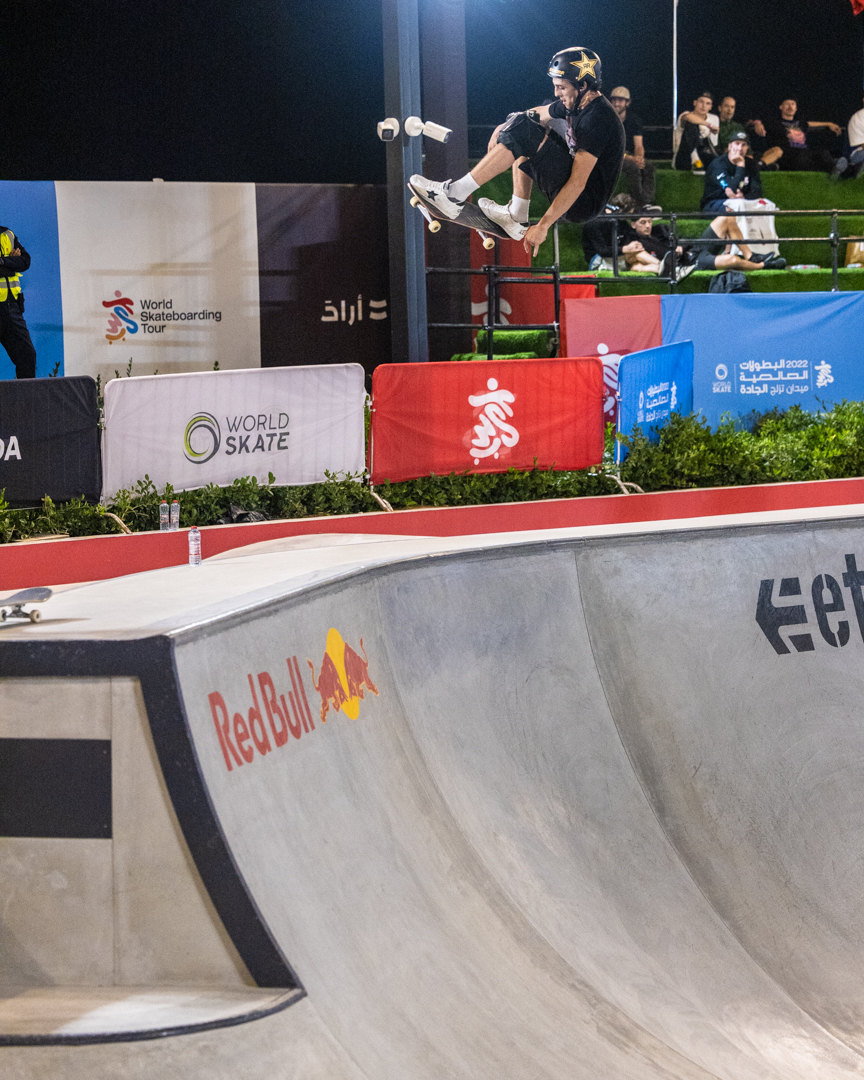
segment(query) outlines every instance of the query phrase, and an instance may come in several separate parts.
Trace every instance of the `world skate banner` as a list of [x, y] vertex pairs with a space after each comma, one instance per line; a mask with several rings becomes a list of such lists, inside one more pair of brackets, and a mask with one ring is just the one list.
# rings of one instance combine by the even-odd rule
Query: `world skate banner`
[[604, 446], [602, 365], [595, 357], [539, 360], [382, 365], [373, 374], [371, 473], [373, 483], [405, 480], [434, 474], [503, 472], [509, 469], [581, 469], [601, 462]]
[[617, 411], [618, 365], [622, 356], [633, 352], [652, 348], [663, 344], [660, 295], [639, 295], [593, 299], [567, 299], [562, 301], [560, 318], [561, 350], [564, 355], [598, 355], [603, 364], [605, 390], [604, 405], [605, 421], [615, 423]]
[[864, 369], [861, 365], [861, 327], [864, 323], [864, 293], [763, 293], [675, 295], [662, 297], [663, 342], [692, 340], [694, 349], [694, 407], [716, 428], [725, 412], [736, 418], [777, 409], [784, 410], [796, 404], [811, 412], [845, 400], [864, 401]]
[[[637, 428], [653, 442], [659, 441], [659, 429], [667, 424], [673, 410], [686, 415], [693, 410], [693, 343], [686, 341], [628, 354], [622, 357], [618, 370], [618, 408], [617, 433], [630, 437]], [[619, 440], [616, 444], [616, 461], [621, 462], [629, 451]]]
[[228, 485], [238, 478], [253, 476], [264, 484], [272, 472], [278, 485], [296, 485], [326, 481], [325, 473], [361, 473], [364, 467], [364, 370], [359, 365], [345, 364], [120, 378], [109, 382], [105, 390], [105, 427], [103, 435], [104, 495], [133, 486], [147, 474], [159, 489], [169, 482], [178, 490], [195, 489], [209, 484]]

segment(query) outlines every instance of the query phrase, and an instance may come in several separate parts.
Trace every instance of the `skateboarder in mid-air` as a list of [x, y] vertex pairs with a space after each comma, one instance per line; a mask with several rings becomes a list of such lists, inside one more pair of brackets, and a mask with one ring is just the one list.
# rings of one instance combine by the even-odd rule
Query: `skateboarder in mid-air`
[[[456, 181], [435, 182], [414, 174], [409, 185], [423, 195], [441, 215], [455, 221], [468, 197], [483, 184], [511, 167], [513, 172], [513, 196], [506, 206], [481, 197], [478, 204], [484, 214], [535, 255], [552, 225], [561, 218], [580, 223], [601, 214], [614, 189], [621, 167], [625, 144], [624, 127], [608, 100], [601, 93], [601, 62], [598, 54], [587, 48], [573, 46], [554, 55], [548, 73], [552, 77], [556, 102], [511, 115], [493, 132], [486, 155], [468, 174]], [[529, 202], [534, 180], [551, 203], [539, 223], [528, 228]]]

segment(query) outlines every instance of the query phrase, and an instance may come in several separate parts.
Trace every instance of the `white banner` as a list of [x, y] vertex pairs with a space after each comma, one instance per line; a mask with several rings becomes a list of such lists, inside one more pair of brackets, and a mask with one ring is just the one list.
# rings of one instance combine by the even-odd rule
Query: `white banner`
[[147, 474], [160, 490], [168, 482], [180, 491], [210, 484], [226, 485], [241, 477], [254, 476], [266, 483], [271, 471], [278, 485], [297, 485], [325, 481], [325, 469], [331, 473], [360, 472], [364, 469], [364, 370], [360, 365], [347, 364], [200, 373], [113, 379], [105, 388], [105, 429], [103, 435], [103, 495], [133, 486]]
[[55, 183], [62, 287], [64, 368], [66, 375], [101, 375], [103, 383], [132, 364], [131, 375], [199, 371], [260, 366], [260, 339], [256, 205], [254, 184], [87, 182], [59, 182]]

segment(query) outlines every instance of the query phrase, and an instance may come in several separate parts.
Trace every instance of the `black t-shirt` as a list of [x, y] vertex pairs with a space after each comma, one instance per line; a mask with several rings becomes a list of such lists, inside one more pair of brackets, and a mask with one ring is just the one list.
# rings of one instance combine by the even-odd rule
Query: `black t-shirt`
[[639, 137], [643, 136], [643, 123], [640, 117], [628, 109], [622, 122], [624, 128], [626, 139], [625, 152], [632, 154], [635, 148], [634, 137]]
[[582, 212], [589, 208], [593, 217], [602, 212], [615, 186], [620, 172], [625, 143], [625, 131], [620, 119], [608, 100], [600, 94], [583, 109], [568, 113], [561, 101], [557, 100], [548, 107], [550, 116], [557, 119], [566, 119], [568, 123], [567, 143], [572, 156], [579, 150], [584, 150], [596, 157], [597, 161], [587, 179], [584, 191], [577, 201]]
[[779, 146], [784, 149], [803, 149], [807, 147], [807, 138], [809, 125], [807, 120], [799, 111], [792, 122], [783, 121], [782, 116], [765, 121], [766, 135], [770, 146]]

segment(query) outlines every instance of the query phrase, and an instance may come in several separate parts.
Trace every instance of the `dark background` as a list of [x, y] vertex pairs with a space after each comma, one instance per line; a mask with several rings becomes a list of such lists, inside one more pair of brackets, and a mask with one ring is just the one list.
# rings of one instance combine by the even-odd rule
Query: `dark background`
[[[374, 132], [383, 115], [383, 56], [379, 0], [250, 0], [242, 5], [233, 0], [86, 0], [28, 0], [0, 8], [0, 177], [6, 179], [165, 180], [384, 183], [384, 150]], [[736, 95], [742, 120], [764, 114], [786, 96], [794, 95], [812, 118], [843, 123], [862, 105], [862, 16], [854, 17], [849, 0], [681, 0], [679, 10], [679, 108], [684, 109], [702, 89]], [[532, 0], [466, 0], [469, 124], [493, 126], [509, 111], [539, 102], [549, 95], [548, 62], [556, 49], [581, 43], [597, 49], [603, 60], [606, 91], [623, 82], [632, 91], [634, 108], [648, 124], [672, 124], [671, 43], [672, 0], [561, 0], [551, 5]]]

